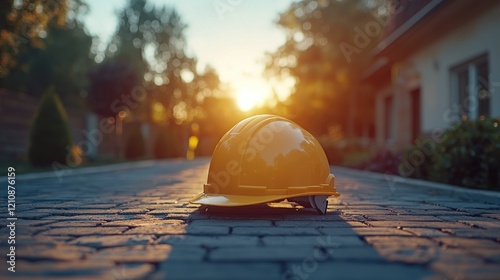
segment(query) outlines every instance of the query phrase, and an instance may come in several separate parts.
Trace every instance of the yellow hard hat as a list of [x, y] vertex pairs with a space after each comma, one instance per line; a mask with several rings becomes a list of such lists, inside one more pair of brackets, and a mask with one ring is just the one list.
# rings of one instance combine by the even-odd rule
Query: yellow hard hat
[[330, 173], [329, 165], [325, 153], [316, 139], [308, 132], [295, 123], [285, 118], [273, 115], [258, 115], [246, 119], [238, 123], [223, 136], [214, 150], [210, 164], [208, 178], [202, 193], [193, 198], [190, 202], [207, 205], [220, 206], [241, 206], [259, 204], [287, 199], [306, 207], [312, 207], [322, 214], [326, 213], [328, 196], [339, 196], [334, 185], [334, 175]]

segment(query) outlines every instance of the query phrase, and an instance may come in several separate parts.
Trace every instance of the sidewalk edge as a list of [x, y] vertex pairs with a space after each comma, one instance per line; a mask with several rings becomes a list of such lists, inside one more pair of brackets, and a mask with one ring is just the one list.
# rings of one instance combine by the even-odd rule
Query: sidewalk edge
[[[459, 186], [451, 185], [423, 180], [398, 176], [397, 175], [378, 173], [369, 171], [361, 170], [338, 166], [331, 166], [334, 171], [351, 175], [362, 176], [373, 179], [393, 182], [395, 187], [399, 184], [403, 183], [427, 189], [428, 190], [437, 192], [444, 195], [448, 195], [452, 197], [456, 197], [467, 200], [488, 202], [489, 203], [500, 204], [500, 192], [488, 190], [469, 189]], [[385, 182], [389, 184], [391, 182]]]

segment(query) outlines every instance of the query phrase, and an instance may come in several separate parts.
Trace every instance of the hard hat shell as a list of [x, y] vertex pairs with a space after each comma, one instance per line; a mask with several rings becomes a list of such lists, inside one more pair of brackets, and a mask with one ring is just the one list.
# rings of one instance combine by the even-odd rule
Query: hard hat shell
[[238, 123], [223, 136], [214, 150], [210, 164], [208, 178], [202, 193], [193, 198], [190, 202], [208, 205], [221, 206], [243, 206], [264, 203], [296, 197], [311, 196], [339, 196], [334, 186], [334, 175], [330, 173], [329, 165], [325, 153], [316, 139], [308, 132], [295, 123], [285, 118], [273, 115], [258, 115], [246, 119]]

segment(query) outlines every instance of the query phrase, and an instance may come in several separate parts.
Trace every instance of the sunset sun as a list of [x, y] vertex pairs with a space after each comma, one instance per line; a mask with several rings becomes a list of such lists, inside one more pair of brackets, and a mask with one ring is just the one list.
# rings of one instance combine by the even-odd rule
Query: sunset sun
[[239, 92], [237, 96], [237, 104], [239, 108], [243, 111], [248, 111], [254, 107], [259, 103], [262, 101], [262, 96], [259, 95], [252, 91], [246, 90], [242, 90], [244, 91]]

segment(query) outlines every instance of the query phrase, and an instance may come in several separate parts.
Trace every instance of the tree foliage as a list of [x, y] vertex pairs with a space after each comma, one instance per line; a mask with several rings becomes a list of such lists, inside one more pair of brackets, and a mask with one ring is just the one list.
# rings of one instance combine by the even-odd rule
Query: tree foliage
[[43, 37], [47, 34], [46, 30], [48, 23], [53, 22], [60, 26], [64, 25], [68, 8], [68, 0], [53, 0], [49, 1], [35, 0], [24, 0], [20, 1], [8, 0], [0, 1], [0, 77], [5, 76], [9, 73], [10, 69], [16, 66], [16, 58], [28, 48], [39, 48], [43, 46]]
[[87, 102], [89, 109], [103, 117], [115, 117], [121, 111], [127, 111], [127, 109], [133, 109], [137, 107], [140, 100], [135, 100], [131, 93], [138, 81], [137, 72], [133, 69], [131, 65], [117, 60], [112, 61], [110, 60], [104, 62], [89, 75], [91, 82], [89, 89], [89, 94], [87, 98]]
[[[357, 118], [363, 122], [369, 122], [371, 117], [369, 113], [371, 95], [357, 96], [354, 101], [351, 96], [359, 91], [355, 87], [362, 71], [368, 64], [374, 47], [382, 34], [382, 25], [378, 34], [369, 33], [375, 36], [360, 35], [359, 30], [365, 34], [366, 24], [373, 21], [378, 7], [371, 2], [359, 0], [355, 1], [319, 1], [307, 0], [294, 3], [278, 19], [277, 24], [285, 30], [287, 38], [285, 43], [267, 57], [267, 74], [273, 77], [292, 77], [295, 81], [295, 86], [291, 95], [284, 104], [290, 117], [316, 134], [326, 133], [329, 126], [340, 125], [345, 132], [351, 113], [352, 102], [368, 104], [363, 110], [357, 110], [362, 116]], [[366, 39], [363, 46], [359, 46], [360, 36]], [[349, 54], [349, 46], [356, 48], [355, 52]]]
[[[184, 36], [185, 25], [176, 10], [165, 6], [161, 7], [153, 6], [146, 0], [130, 0], [125, 8], [118, 13], [119, 24], [116, 32], [106, 50], [106, 57], [105, 62], [101, 64], [95, 74], [91, 76], [91, 84], [88, 102], [93, 110], [100, 114], [108, 115], [112, 112], [104, 112], [102, 107], [106, 107], [108, 111], [112, 110], [112, 102], [123, 95], [132, 95], [131, 90], [136, 87], [147, 93], [147, 97], [138, 104], [136, 108], [125, 106], [129, 111], [134, 111], [136, 117], [146, 115], [145, 119], [150, 121], [152, 106], [158, 108], [162, 107], [170, 120], [174, 115], [174, 107], [184, 114], [176, 113], [177, 117], [185, 121], [185, 114], [191, 111], [189, 99], [193, 96], [193, 84], [196, 74], [196, 60], [187, 56], [185, 52], [186, 42]], [[99, 89], [103, 79], [107, 79], [107, 88], [119, 89], [122, 91]], [[127, 80], [122, 78], [120, 72], [125, 72], [136, 79]], [[121, 71], [115, 72], [117, 65], [120, 65]], [[178, 104], [182, 104], [179, 108]]]
[[[80, 17], [86, 8], [80, 1], [71, 1], [72, 5], [66, 7], [66, 1], [53, 1], [50, 7], [51, 1], [29, 1], [41, 3], [35, 5], [50, 5], [47, 9], [70, 11], [60, 16], [54, 16], [50, 18], [44, 18], [43, 29], [39, 26], [39, 35], [32, 37], [32, 43], [18, 46], [18, 53], [23, 55], [12, 56], [7, 52], [2, 54], [8, 55], [11, 62], [15, 62], [15, 66], [10, 67], [8, 73], [0, 78], [0, 86], [4, 87], [13, 91], [24, 92], [38, 98], [51, 86], [57, 91], [64, 103], [75, 107], [80, 107], [84, 104], [82, 96], [88, 84], [87, 73], [93, 64], [89, 56], [89, 51], [93, 40], [85, 31]], [[14, 9], [19, 13], [27, 11]], [[24, 8], [29, 10], [29, 5]]]

